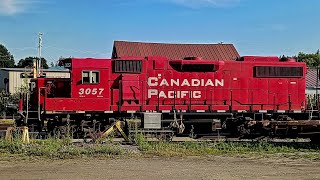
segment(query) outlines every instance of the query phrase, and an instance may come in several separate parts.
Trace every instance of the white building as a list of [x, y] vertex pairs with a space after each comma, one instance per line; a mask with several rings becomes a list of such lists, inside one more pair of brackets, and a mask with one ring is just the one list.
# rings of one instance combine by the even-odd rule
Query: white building
[[[12, 94], [14, 93], [25, 84], [30, 82], [30, 78], [25, 78], [24, 75], [27, 72], [31, 72], [31, 69], [19, 68], [1, 68], [0, 71], [0, 90], [2, 91], [4, 90]], [[70, 78], [70, 75], [69, 70], [63, 69], [64, 70], [58, 69], [42, 69], [44, 70], [40, 70], [45, 74], [47, 78]]]

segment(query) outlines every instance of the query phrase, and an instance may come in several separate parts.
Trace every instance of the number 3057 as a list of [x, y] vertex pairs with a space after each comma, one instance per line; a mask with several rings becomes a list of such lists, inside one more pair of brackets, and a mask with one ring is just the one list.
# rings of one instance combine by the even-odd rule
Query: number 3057
[[105, 88], [80, 88], [79, 91], [79, 95], [85, 95], [83, 94], [87, 95], [91, 95], [89, 94], [94, 95], [101, 95], [103, 93], [104, 89]]

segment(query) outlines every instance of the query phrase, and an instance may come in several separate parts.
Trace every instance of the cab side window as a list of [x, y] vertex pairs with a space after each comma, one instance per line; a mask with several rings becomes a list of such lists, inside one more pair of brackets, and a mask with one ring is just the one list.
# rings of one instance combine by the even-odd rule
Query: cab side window
[[92, 83], [94, 83], [96, 84], [100, 82], [99, 77], [99, 72], [97, 71], [92, 71], [92, 77], [91, 75]]
[[82, 71], [82, 84], [96, 84], [100, 83], [100, 72], [98, 71]]
[[82, 82], [83, 84], [87, 84], [90, 83], [90, 79], [89, 74], [90, 76], [90, 71], [83, 71], [82, 74]]

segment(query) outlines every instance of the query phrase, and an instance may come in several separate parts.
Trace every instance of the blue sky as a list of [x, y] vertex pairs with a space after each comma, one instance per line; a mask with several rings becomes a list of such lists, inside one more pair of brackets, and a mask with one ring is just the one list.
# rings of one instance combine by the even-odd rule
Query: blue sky
[[49, 62], [57, 60], [60, 56], [67, 57], [110, 57], [114, 40], [178, 43], [216, 43], [221, 42], [234, 44], [241, 55], [294, 55], [301, 51], [311, 53], [320, 48], [320, 1], [316, 0], [90, 0], [0, 0], [0, 43], [4, 44], [15, 57], [16, 61], [27, 56], [37, 56], [37, 32], [43, 32], [43, 55]]

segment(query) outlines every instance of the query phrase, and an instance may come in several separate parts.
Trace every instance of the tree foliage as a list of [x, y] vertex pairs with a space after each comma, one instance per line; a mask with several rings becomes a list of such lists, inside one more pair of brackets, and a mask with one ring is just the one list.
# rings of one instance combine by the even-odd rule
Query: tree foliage
[[13, 55], [12, 55], [4, 45], [0, 44], [0, 67], [3, 68], [9, 68], [14, 67], [15, 62], [14, 59]]
[[[33, 61], [35, 60], [39, 60], [39, 58], [37, 57], [27, 57], [24, 59], [22, 59], [18, 62], [17, 67], [21, 68], [28, 67], [33, 67]], [[47, 60], [45, 58], [41, 58], [41, 67], [45, 69], [48, 69], [49, 66], [47, 64]]]
[[306, 63], [308, 67], [316, 67], [320, 65], [320, 54], [319, 49], [316, 53], [306, 54], [308, 53], [299, 52], [297, 56], [294, 57], [296, 58], [298, 62], [304, 62]]
[[58, 67], [58, 62], [51, 62], [50, 65], [50, 67]]

